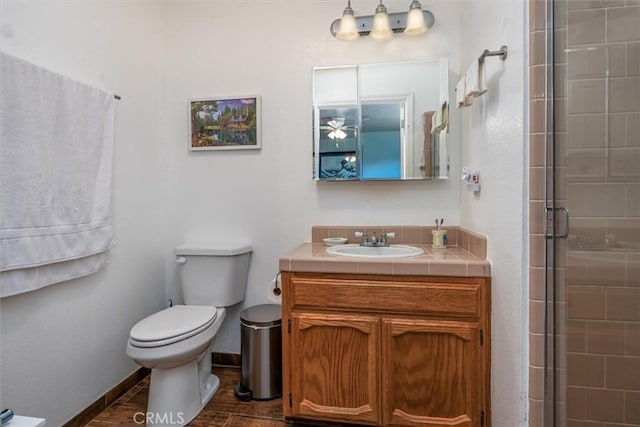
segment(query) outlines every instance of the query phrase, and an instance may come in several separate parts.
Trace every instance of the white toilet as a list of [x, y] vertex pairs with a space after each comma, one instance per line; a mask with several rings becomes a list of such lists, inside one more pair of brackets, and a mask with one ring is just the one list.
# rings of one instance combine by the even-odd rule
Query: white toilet
[[183, 245], [175, 249], [176, 261], [185, 305], [176, 305], [151, 315], [141, 320], [131, 329], [126, 351], [139, 365], [152, 369], [146, 420], [147, 425], [160, 426], [182, 426], [194, 419], [217, 391], [220, 381], [211, 371], [211, 348], [215, 337], [225, 317], [226, 311], [224, 307], [233, 305], [244, 300], [251, 245], [212, 242]]

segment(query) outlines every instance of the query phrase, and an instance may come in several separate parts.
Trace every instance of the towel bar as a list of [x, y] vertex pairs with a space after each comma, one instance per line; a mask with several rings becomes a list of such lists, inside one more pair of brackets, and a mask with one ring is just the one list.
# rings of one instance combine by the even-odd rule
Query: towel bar
[[483, 62], [487, 56], [499, 56], [501, 60], [505, 60], [507, 56], [507, 47], [508, 46], [504, 45], [497, 51], [490, 51], [487, 49], [485, 49], [478, 59], [479, 62]]

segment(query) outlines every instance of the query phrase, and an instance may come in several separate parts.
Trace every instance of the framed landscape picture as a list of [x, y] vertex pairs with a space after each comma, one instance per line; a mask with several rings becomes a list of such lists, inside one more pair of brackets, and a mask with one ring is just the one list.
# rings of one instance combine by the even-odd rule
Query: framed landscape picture
[[189, 100], [190, 134], [189, 146], [192, 151], [209, 150], [228, 150], [261, 149], [261, 100], [259, 96], [245, 96], [243, 97], [214, 97]]

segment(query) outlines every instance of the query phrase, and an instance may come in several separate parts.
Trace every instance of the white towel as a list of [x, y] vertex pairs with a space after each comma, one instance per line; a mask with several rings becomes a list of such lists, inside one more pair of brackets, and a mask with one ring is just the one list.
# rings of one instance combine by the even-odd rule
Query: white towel
[[486, 85], [484, 67], [485, 69], [485, 63], [476, 59], [471, 65], [465, 74], [466, 79], [465, 82], [466, 91], [465, 93], [466, 97], [478, 97], [486, 93]]
[[466, 75], [463, 75], [461, 79], [458, 82], [456, 86], [456, 104], [457, 108], [461, 108], [465, 107], [466, 89], [465, 82], [466, 84]]
[[[111, 191], [113, 148], [114, 95], [86, 85], [0, 52], [0, 197], [0, 270], [3, 274], [0, 284], [0, 298], [84, 275], [96, 270], [96, 261], [92, 256], [107, 251], [112, 246], [111, 207]], [[86, 259], [90, 267], [79, 266], [77, 261], [71, 269], [67, 261]], [[27, 273], [16, 270], [38, 268]], [[53, 272], [57, 264], [61, 271]]]
[[26, 268], [4, 271], [0, 271], [0, 296], [5, 297], [15, 295], [29, 291], [36, 290], [51, 284], [58, 283], [94, 273], [105, 267], [109, 262], [109, 252], [105, 251], [88, 257], [30, 268]]
[[441, 129], [442, 125], [442, 116], [441, 111], [435, 110], [432, 116], [431, 123], [431, 134], [435, 135], [439, 133]]
[[448, 129], [449, 111], [449, 105], [447, 101], [445, 100], [441, 106], [441, 127], [440, 131], [446, 130]]
[[477, 95], [475, 96], [480, 96], [486, 93], [488, 89], [486, 79], [486, 72], [485, 62], [483, 61], [478, 63], [478, 86], [479, 90]]
[[441, 107], [433, 113], [431, 123], [431, 134], [437, 135], [448, 128], [448, 104], [445, 100], [441, 105]]
[[462, 108], [470, 106], [473, 104], [473, 95], [470, 95], [467, 86], [468, 79], [466, 72], [456, 86], [456, 101], [458, 108]]

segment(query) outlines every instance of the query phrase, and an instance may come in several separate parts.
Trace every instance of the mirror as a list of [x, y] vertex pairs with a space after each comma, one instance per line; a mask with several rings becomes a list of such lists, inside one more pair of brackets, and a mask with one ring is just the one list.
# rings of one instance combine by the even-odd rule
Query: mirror
[[313, 69], [313, 136], [313, 175], [315, 180], [410, 180], [445, 179], [449, 177], [448, 121], [448, 62], [445, 57], [415, 61], [330, 67], [317, 67]]

